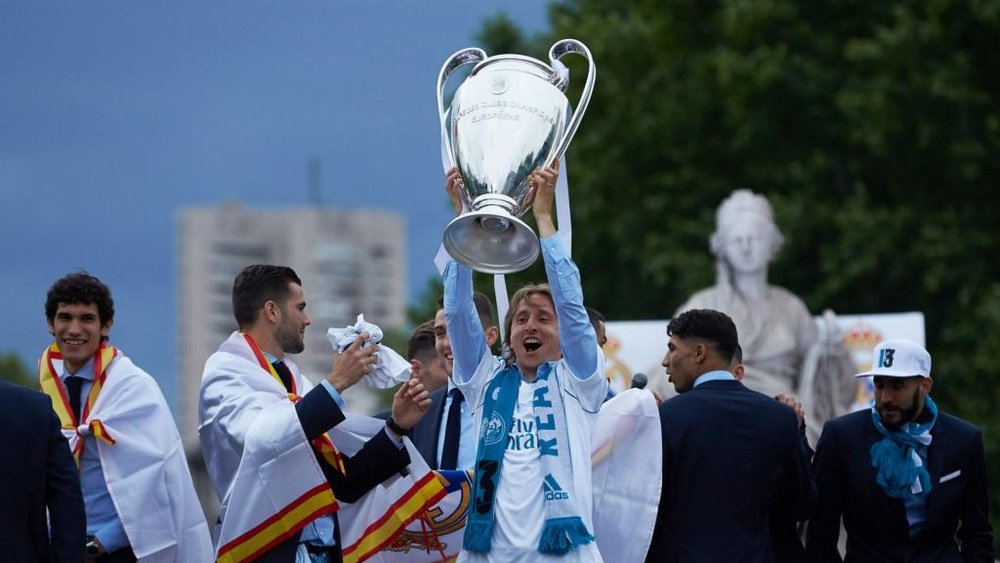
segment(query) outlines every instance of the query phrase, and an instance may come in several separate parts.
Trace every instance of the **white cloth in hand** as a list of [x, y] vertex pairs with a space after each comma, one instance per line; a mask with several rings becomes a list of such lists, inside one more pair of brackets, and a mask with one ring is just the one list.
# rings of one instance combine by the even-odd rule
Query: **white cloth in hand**
[[410, 363], [392, 349], [380, 344], [383, 337], [381, 328], [364, 320], [363, 314], [359, 314], [355, 325], [342, 328], [329, 328], [326, 335], [332, 346], [338, 353], [342, 353], [352, 344], [362, 332], [368, 332], [369, 338], [362, 343], [362, 347], [373, 345], [379, 346], [376, 355], [376, 361], [371, 372], [362, 379], [367, 386], [385, 390], [410, 379]]

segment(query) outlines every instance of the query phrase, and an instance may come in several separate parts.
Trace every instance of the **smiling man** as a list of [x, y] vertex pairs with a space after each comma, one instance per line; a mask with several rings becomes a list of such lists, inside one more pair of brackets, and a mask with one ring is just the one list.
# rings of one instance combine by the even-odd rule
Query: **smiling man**
[[180, 438], [163, 396], [152, 377], [132, 363], [121, 351], [107, 343], [114, 318], [114, 303], [107, 285], [84, 271], [63, 276], [49, 289], [44, 310], [54, 342], [44, 351], [38, 365], [41, 390], [49, 395], [79, 469], [87, 522], [86, 560], [107, 563], [137, 561], [204, 561], [212, 557], [212, 543], [191, 479]]
[[[508, 338], [503, 360], [492, 356], [473, 302], [471, 270], [451, 261], [444, 272], [444, 313], [453, 357], [453, 379], [473, 409], [478, 435], [474, 488], [460, 561], [602, 561], [593, 536], [590, 444], [599, 409], [609, 386], [603, 375], [603, 357], [584, 305], [580, 276], [556, 232], [551, 214], [558, 166], [535, 171], [530, 180], [537, 187], [533, 210], [540, 235], [548, 285], [529, 285], [514, 293], [504, 324]], [[449, 177], [449, 185], [457, 182], [454, 171]]]
[[898, 339], [881, 342], [874, 350], [870, 369], [857, 377], [874, 376], [874, 406], [827, 422], [816, 449], [815, 464], [819, 495], [816, 513], [808, 525], [807, 550], [811, 561], [841, 561], [837, 548], [841, 517], [847, 536], [847, 561], [994, 562], [993, 532], [988, 515], [988, 489], [986, 479], [986, 464], [981, 430], [962, 420], [939, 411], [930, 394], [934, 382], [931, 376], [931, 357], [927, 351], [912, 341]]
[[[446, 385], [431, 393], [431, 405], [426, 416], [421, 419], [413, 429], [411, 439], [431, 469], [451, 469], [472, 470], [474, 465], [477, 441], [473, 423], [472, 410], [452, 379], [453, 357], [444, 314], [442, 300], [432, 324], [435, 353], [446, 375]], [[475, 292], [474, 299], [476, 308], [487, 342], [487, 346], [492, 348], [499, 336], [499, 328], [493, 324], [493, 305], [483, 293]]]

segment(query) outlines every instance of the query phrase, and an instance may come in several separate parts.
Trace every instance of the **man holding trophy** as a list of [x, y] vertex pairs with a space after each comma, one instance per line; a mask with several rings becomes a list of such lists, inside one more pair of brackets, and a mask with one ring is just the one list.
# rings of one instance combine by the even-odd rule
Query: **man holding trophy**
[[[580, 122], [593, 89], [595, 69], [589, 50], [577, 40], [565, 39], [553, 45], [549, 53], [551, 66], [521, 55], [488, 56], [478, 48], [462, 49], [443, 64], [438, 81], [438, 105], [442, 126], [443, 153], [452, 164], [445, 185], [458, 215], [445, 230], [442, 242], [450, 258], [444, 269], [444, 313], [453, 359], [452, 379], [472, 408], [478, 440], [472, 494], [459, 561], [603, 561], [594, 537], [591, 449], [591, 439], [607, 389], [602, 354], [584, 305], [579, 271], [569, 256], [568, 243], [556, 231], [553, 215], [560, 160]], [[529, 284], [515, 293], [504, 315], [502, 297], [498, 297], [506, 340], [501, 358], [491, 355], [473, 300], [472, 270], [498, 275], [520, 271], [535, 261], [541, 252], [549, 284]], [[587, 79], [575, 113], [564, 95], [570, 77], [559, 59], [570, 52], [585, 57], [589, 64]], [[444, 85], [459, 66], [476, 65], [455, 93], [447, 110], [444, 103]], [[517, 217], [532, 208], [541, 240]], [[560, 213], [560, 219], [569, 227], [569, 217]]]
[[[603, 357], [583, 302], [579, 272], [556, 233], [552, 212], [558, 163], [554, 167], [537, 169], [528, 179], [535, 192], [533, 210], [539, 232], [549, 284], [527, 285], [516, 292], [503, 322], [508, 337], [502, 358], [491, 356], [473, 302], [471, 269], [451, 260], [444, 275], [444, 310], [454, 358], [453, 379], [473, 407], [478, 437], [474, 488], [460, 561], [602, 561], [593, 537], [590, 443], [598, 412], [607, 392], [608, 382], [603, 376]], [[451, 192], [458, 181], [453, 172], [448, 179]]]

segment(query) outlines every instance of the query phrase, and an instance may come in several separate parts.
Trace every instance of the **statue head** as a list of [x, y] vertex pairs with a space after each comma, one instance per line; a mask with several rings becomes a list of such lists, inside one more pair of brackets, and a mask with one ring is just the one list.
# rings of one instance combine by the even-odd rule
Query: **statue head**
[[774, 222], [772, 207], [765, 197], [745, 189], [740, 189], [733, 192], [718, 208], [716, 214], [716, 229], [710, 238], [710, 247], [720, 264], [733, 274], [748, 274], [766, 271], [768, 263], [776, 256], [784, 241], [783, 237]]

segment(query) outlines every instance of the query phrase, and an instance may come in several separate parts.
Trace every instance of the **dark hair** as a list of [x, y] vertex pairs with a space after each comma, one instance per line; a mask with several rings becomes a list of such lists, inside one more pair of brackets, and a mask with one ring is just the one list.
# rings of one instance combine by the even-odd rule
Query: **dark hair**
[[743, 359], [743, 353], [742, 348], [738, 343], [734, 349], [731, 361], [732, 364], [742, 363]]
[[114, 305], [110, 290], [102, 281], [83, 270], [66, 275], [57, 281], [48, 289], [45, 307], [46, 318], [51, 324], [60, 305], [71, 305], [76, 304], [87, 305], [92, 304], [96, 305], [99, 321], [103, 328], [113, 321], [114, 313]]
[[[490, 327], [495, 326], [494, 319], [494, 308], [492, 303], [486, 295], [480, 292], [476, 291], [473, 296], [475, 306], [481, 323], [483, 327], [484, 331]], [[443, 297], [438, 299], [438, 310], [444, 307]]]
[[288, 298], [290, 293], [289, 283], [294, 283], [301, 286], [301, 281], [292, 268], [283, 266], [265, 265], [251, 265], [243, 269], [235, 278], [232, 293], [233, 314], [240, 329], [244, 329], [253, 324], [267, 301], [273, 301], [282, 307]]
[[426, 321], [416, 327], [408, 342], [406, 360], [418, 359], [422, 361], [427, 361], [433, 359], [432, 356], [436, 356], [437, 352], [435, 346], [435, 337], [433, 321]]
[[597, 329], [600, 322], [606, 322], [605, 316], [598, 311], [588, 306], [584, 306], [588, 314], [589, 320], [596, 332]]
[[736, 348], [739, 344], [736, 327], [731, 318], [722, 312], [708, 309], [695, 309], [684, 312], [670, 321], [667, 328], [668, 337], [675, 335], [683, 339], [700, 339], [714, 344], [720, 356], [727, 362], [731, 362]]

